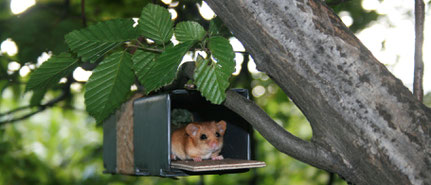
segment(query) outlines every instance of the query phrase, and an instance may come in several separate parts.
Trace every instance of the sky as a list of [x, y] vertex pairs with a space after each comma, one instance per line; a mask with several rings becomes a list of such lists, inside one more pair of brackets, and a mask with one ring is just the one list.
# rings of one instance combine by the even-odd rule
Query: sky
[[[395, 76], [403, 81], [404, 85], [408, 87], [411, 91], [413, 85], [414, 57], [414, 43], [415, 39], [414, 28], [414, 1], [400, 0], [385, 0], [381, 2], [378, 0], [363, 0], [362, 5], [364, 9], [377, 11], [377, 13], [386, 15], [381, 17], [367, 28], [356, 34], [357, 36], [379, 61], [385, 64], [388, 68]], [[426, 52], [431, 50], [431, 35], [426, 33], [431, 33], [431, 18], [430, 7], [426, 5], [431, 1], [429, 0], [424, 0], [425, 4], [425, 26], [424, 35], [423, 58], [425, 67], [424, 78], [424, 92], [431, 92], [431, 52]], [[385, 48], [382, 48], [382, 43], [385, 42]]]
[[[400, 0], [363, 0], [362, 4], [363, 8], [370, 11], [374, 10], [383, 15], [378, 20], [371, 23], [368, 27], [356, 34], [357, 36], [379, 61], [386, 65], [391, 72], [398, 78], [402, 80], [405, 86], [412, 90], [413, 79], [414, 47], [414, 19], [413, 15], [414, 5], [414, 1]], [[431, 16], [430, 9], [427, 5], [431, 0], [424, 0], [426, 5], [425, 9], [426, 13], [425, 18], [425, 29], [424, 33], [425, 37], [423, 50], [425, 67], [424, 78], [424, 93], [431, 92], [431, 68], [430, 64], [431, 56], [431, 52], [425, 52], [431, 50], [431, 38], [427, 37], [427, 33], [431, 33]], [[10, 5], [12, 13], [16, 14], [20, 14], [30, 7], [37, 3], [35, 0], [12, 0]], [[0, 49], [0, 53], [7, 53], [14, 56], [18, 50], [15, 44], [10, 38], [1, 42]], [[198, 7], [201, 14], [204, 18], [209, 19], [215, 17], [214, 13], [205, 2], [203, 5]], [[81, 81], [86, 81], [91, 74], [91, 72], [86, 71], [79, 67], [74, 73], [74, 77]], [[24, 76], [29, 74], [31, 66], [29, 67], [24, 66], [21, 69], [18, 63], [11, 63], [9, 66], [10, 70], [20, 70], [20, 74]], [[351, 25], [353, 21], [348, 12], [340, 12], [339, 16], [347, 26]], [[230, 41], [235, 51], [245, 51], [242, 45], [236, 38], [231, 38]], [[50, 57], [50, 53], [43, 53], [39, 59], [39, 65]], [[242, 55], [237, 53], [236, 58], [238, 69], [242, 60]], [[252, 72], [256, 73], [255, 65], [251, 63], [248, 68]], [[170, 13], [176, 18], [176, 12], [171, 8]], [[163, 0], [164, 3], [169, 4], [173, 2], [170, 0]], [[381, 47], [384, 42], [384, 48]]]

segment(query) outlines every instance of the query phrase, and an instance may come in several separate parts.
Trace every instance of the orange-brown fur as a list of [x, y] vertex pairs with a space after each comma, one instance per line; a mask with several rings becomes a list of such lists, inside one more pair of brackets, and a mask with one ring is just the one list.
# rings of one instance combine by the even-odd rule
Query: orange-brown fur
[[[223, 145], [223, 137], [225, 133], [226, 129], [226, 122], [222, 120], [218, 122], [213, 121], [209, 122], [199, 122], [201, 123], [194, 122], [190, 123], [186, 126], [176, 130], [172, 133], [171, 142], [171, 147], [172, 159], [178, 158], [181, 160], [193, 159], [195, 161], [200, 161], [203, 159], [221, 160], [224, 157], [218, 154], [222, 151], [221, 150]], [[203, 134], [205, 135], [206, 139], [202, 139]], [[220, 136], [218, 138], [216, 133]]]

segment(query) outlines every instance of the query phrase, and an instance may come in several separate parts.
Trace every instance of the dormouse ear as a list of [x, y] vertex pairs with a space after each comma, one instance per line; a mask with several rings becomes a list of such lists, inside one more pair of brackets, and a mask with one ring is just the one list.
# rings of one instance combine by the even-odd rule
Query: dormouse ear
[[220, 131], [220, 134], [224, 134], [224, 133], [226, 130], [226, 125], [227, 123], [223, 120], [222, 120], [218, 122], [217, 121], [216, 126], [219, 133]]
[[196, 136], [200, 128], [201, 127], [197, 124], [195, 123], [191, 123], [187, 125], [185, 129], [187, 134], [191, 136]]

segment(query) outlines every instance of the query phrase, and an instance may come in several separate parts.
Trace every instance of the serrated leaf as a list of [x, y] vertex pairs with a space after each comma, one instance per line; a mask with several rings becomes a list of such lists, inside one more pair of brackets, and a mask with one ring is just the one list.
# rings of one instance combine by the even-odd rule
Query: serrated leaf
[[158, 89], [161, 87], [171, 83], [175, 78], [178, 67], [187, 51], [193, 46], [194, 42], [188, 41], [177, 45], [172, 48], [167, 48], [160, 56], [156, 58], [155, 64], [143, 79], [142, 83], [145, 88], [147, 93]]
[[220, 36], [216, 36], [214, 37], [209, 38], [208, 47], [211, 52], [212, 56], [217, 60], [218, 64], [220, 64], [223, 70], [227, 70], [226, 72], [234, 73], [235, 69], [235, 63], [234, 59], [235, 55], [233, 49], [228, 40]]
[[232, 36], [232, 34], [219, 17], [214, 17], [216, 18], [211, 19], [208, 30], [208, 34], [211, 36], [221, 36], [228, 37]]
[[211, 36], [219, 35], [221, 31], [223, 23], [222, 22], [218, 17], [211, 19], [208, 31]]
[[34, 90], [39, 89], [45, 89], [55, 84], [63, 77], [71, 73], [75, 68], [79, 66], [80, 63], [78, 59], [73, 57], [70, 53], [62, 53], [57, 56], [52, 57], [33, 72], [31, 73], [30, 78], [28, 82], [26, 87], [26, 91]]
[[155, 57], [157, 56], [155, 53], [143, 51], [141, 50], [137, 50], [134, 54], [132, 58], [133, 64], [133, 68], [137, 77], [141, 84], [147, 83], [145, 81], [148, 74], [152, 69], [156, 63], [155, 62]]
[[173, 22], [171, 19], [170, 14], [168, 10], [158, 5], [150, 4], [144, 7], [142, 11], [141, 16], [138, 22], [138, 26], [142, 32], [144, 36], [153, 40], [158, 44], [162, 44], [168, 42], [171, 38], [173, 34]]
[[176, 25], [175, 32], [175, 36], [177, 40], [181, 42], [190, 41], [201, 41], [204, 37], [206, 33], [204, 29], [199, 23], [191, 21], [187, 21], [185, 22], [181, 22]]
[[66, 35], [65, 38], [66, 42], [71, 50], [77, 53], [78, 56], [82, 58], [82, 61], [87, 61], [93, 63], [110, 51], [118, 46], [124, 42], [139, 37], [139, 33], [137, 29], [133, 27], [134, 21], [131, 19], [115, 19], [117, 20], [112, 20], [98, 23], [87, 28], [73, 31]]
[[132, 68], [132, 64], [131, 55], [124, 51], [116, 52], [105, 58], [95, 69], [89, 80], [85, 86], [86, 90], [84, 95], [87, 112], [96, 119], [98, 123], [102, 122], [105, 119], [125, 101], [130, 90], [130, 88], [134, 81], [134, 76]]
[[205, 98], [214, 104], [221, 104], [225, 100], [226, 96], [225, 92], [229, 84], [229, 79], [232, 73], [227, 70], [223, 70], [222, 66], [217, 63], [213, 62], [208, 59], [203, 60], [197, 60], [196, 65], [194, 76], [195, 81], [193, 82], [196, 84], [197, 88]]
[[[232, 47], [227, 39], [219, 36], [211, 37], [208, 42], [208, 47], [210, 51], [212, 56], [211, 60], [199, 58], [196, 64], [197, 66], [195, 70], [194, 77], [197, 88], [205, 98], [215, 104], [220, 104], [224, 101], [226, 96], [225, 93], [226, 90], [229, 85], [229, 79], [231, 75], [235, 70], [234, 53]], [[212, 61], [213, 58], [216, 61]]]

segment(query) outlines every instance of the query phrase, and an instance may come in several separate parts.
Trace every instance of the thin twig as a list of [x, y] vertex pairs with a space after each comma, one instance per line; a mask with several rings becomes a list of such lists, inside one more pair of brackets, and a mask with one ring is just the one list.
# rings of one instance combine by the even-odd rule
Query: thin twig
[[423, 54], [423, 43], [424, 37], [423, 39], [424, 23], [424, 4], [423, 0], [415, 0], [415, 47], [414, 64], [415, 62], [414, 69], [414, 76], [413, 93], [416, 98], [420, 101], [422, 102], [423, 100], [423, 75], [424, 71]]
[[163, 50], [151, 48], [141, 48], [141, 49], [149, 51], [157, 52], [162, 53], [163, 51]]
[[[0, 121], [0, 126], [4, 125], [8, 123], [12, 123], [18, 121], [26, 119], [38, 113], [43, 111], [48, 108], [53, 106], [57, 103], [61, 101], [66, 99], [70, 94], [70, 87], [72, 83], [74, 80], [72, 74], [67, 75], [67, 81], [62, 88], [62, 93], [57, 97], [51, 100], [44, 104], [36, 106], [37, 110], [31, 112], [16, 118], [8, 119]], [[17, 109], [0, 114], [0, 116], [9, 115], [24, 109], [36, 107], [34, 106], [28, 105], [30, 106], [21, 107], [17, 108]]]
[[249, 55], [249, 52], [245, 51], [234, 51], [234, 53], [244, 54], [245, 55]]
[[3, 121], [0, 121], [0, 126], [5, 125], [5, 124], [14, 122], [23, 120], [28, 118], [44, 110], [45, 109], [38, 109], [38, 110], [31, 112], [20, 117], [16, 118]]
[[83, 26], [86, 27], [87, 25], [85, 10], [85, 0], [81, 0], [81, 15]]
[[200, 175], [200, 178], [198, 184], [201, 185], [205, 185], [204, 175]]
[[[38, 113], [43, 111], [47, 108], [54, 106], [57, 103], [67, 98], [68, 94], [68, 92], [67, 91], [63, 91], [61, 95], [42, 105], [37, 106], [38, 108], [38, 109], [34, 111], [17, 118], [10, 119], [2, 121], [0, 121], [0, 126], [5, 125], [5, 124], [14, 122], [26, 119]], [[34, 106], [29, 106], [25, 107], [21, 107], [7, 113], [11, 113], [16, 112], [15, 110], [19, 109], [21, 110], [25, 108], [31, 108]]]
[[160, 49], [150, 48], [144, 47], [132, 44], [127, 44], [127, 47], [131, 47], [138, 48], [143, 50], [155, 52], [161, 53], [164, 51]]
[[337, 1], [327, 2], [326, 4], [329, 6], [335, 6], [340, 4], [345, 3], [350, 0], [339, 0]]
[[16, 112], [30, 108], [34, 107], [30, 105], [28, 105], [26, 106], [18, 107], [18, 108], [2, 113], [0, 113], [0, 117], [15, 113]]
[[329, 176], [329, 178], [327, 182], [327, 185], [333, 185], [335, 178], [335, 174], [331, 172], [327, 172]]

